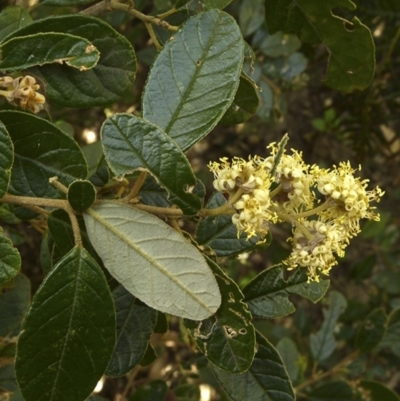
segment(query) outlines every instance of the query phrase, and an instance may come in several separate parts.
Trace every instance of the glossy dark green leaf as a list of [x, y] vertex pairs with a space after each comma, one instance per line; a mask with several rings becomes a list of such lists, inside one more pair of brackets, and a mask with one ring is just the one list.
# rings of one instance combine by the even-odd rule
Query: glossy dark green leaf
[[57, 176], [59, 181], [66, 186], [77, 179], [87, 177], [87, 166], [81, 150], [76, 142], [48, 121], [30, 114], [17, 111], [0, 111], [0, 119], [6, 127], [14, 144], [15, 159], [12, 169], [10, 187], [9, 191], [13, 194], [27, 196], [57, 198], [61, 197], [60, 193], [48, 182], [51, 177]]
[[117, 338], [113, 353], [106, 371], [106, 375], [115, 377], [122, 376], [127, 373], [141, 361], [145, 354], [157, 320], [157, 311], [143, 304], [132, 295], [121, 285], [113, 291], [113, 295], [116, 311], [116, 316]]
[[360, 401], [363, 399], [357, 394], [357, 390], [350, 386], [347, 382], [341, 381], [334, 381], [323, 385], [312, 391], [308, 398], [309, 401], [330, 401], [334, 400], [347, 401]]
[[237, 401], [251, 400], [252, 401], [295, 401], [295, 396], [286, 369], [276, 349], [262, 336], [256, 332], [257, 350], [252, 364], [248, 371], [239, 375], [223, 371], [213, 366], [213, 373], [223, 388], [232, 400]]
[[[245, 234], [243, 233], [238, 237], [236, 226], [232, 222], [232, 215], [220, 215], [216, 217], [208, 217], [201, 220], [198, 224], [196, 230], [196, 240], [199, 245], [210, 247], [217, 256], [230, 256], [239, 254], [254, 247], [260, 239], [260, 237], [254, 237], [248, 240], [247, 239]], [[226, 200], [222, 194], [217, 191], [210, 199], [207, 205], [207, 209], [212, 209], [226, 204]]]
[[79, 71], [64, 65], [50, 64], [30, 69], [31, 74], [39, 77], [44, 83], [47, 100], [71, 107], [82, 107], [107, 105], [116, 101], [130, 90], [135, 77], [136, 67], [136, 57], [133, 49], [128, 40], [117, 32], [108, 24], [100, 19], [80, 14], [56, 16], [36, 21], [6, 38], [52, 32], [68, 34], [84, 38], [91, 42], [100, 53], [100, 59], [95, 68], [85, 71]]
[[265, 14], [268, 27], [271, 34], [279, 31], [294, 32], [298, 34], [301, 40], [311, 44], [323, 43], [329, 53], [329, 59], [326, 79], [325, 83], [335, 89], [347, 92], [357, 89], [361, 90], [366, 88], [371, 83], [375, 68], [375, 52], [373, 39], [370, 31], [356, 16], [350, 22], [334, 14], [331, 10], [338, 7], [344, 7], [350, 10], [355, 10], [356, 6], [351, 0], [326, 0], [322, 2], [311, 0], [283, 0], [279, 2], [272, 0], [265, 0]]
[[160, 380], [154, 380], [156, 381], [151, 381], [139, 387], [134, 394], [130, 397], [129, 401], [163, 401], [166, 395], [168, 387], [164, 381]]
[[237, 284], [224, 273], [217, 264], [208, 259], [208, 264], [215, 274], [222, 297], [221, 305], [216, 314], [205, 320], [198, 322], [185, 320], [185, 325], [201, 350], [209, 360], [220, 369], [233, 373], [241, 373], [247, 370], [253, 361], [255, 349], [255, 329], [251, 322], [252, 318], [247, 306], [243, 301], [243, 296]]
[[190, 18], [164, 47], [155, 60], [149, 75], [143, 96], [143, 118], [155, 124], [176, 141], [178, 145], [183, 151], [187, 150], [211, 131], [223, 115], [233, 100], [239, 83], [239, 79], [243, 61], [243, 40], [238, 26], [233, 18], [224, 12], [217, 10], [210, 10]]
[[375, 381], [367, 380], [360, 380], [359, 385], [362, 389], [368, 393], [369, 399], [371, 401], [400, 401], [400, 396], [392, 390], [387, 387], [383, 384]]
[[11, 6], [4, 9], [0, 14], [0, 42], [7, 36], [13, 32], [31, 23], [32, 19], [26, 9], [20, 6]]
[[46, 232], [42, 240], [40, 251], [40, 262], [42, 271], [45, 276], [50, 272], [61, 257], [61, 253], [59, 258], [57, 258], [57, 262], [54, 263], [53, 255], [55, 250], [56, 250], [56, 246], [54, 240], [49, 232]]
[[4, 70], [21, 70], [38, 65], [42, 65], [52, 63], [64, 63], [81, 71], [92, 68], [96, 65], [99, 59], [100, 55], [99, 51], [86, 39], [73, 35], [61, 33], [48, 33], [39, 33], [32, 35], [17, 37], [4, 41], [0, 46], [2, 57], [0, 61], [0, 68]]
[[393, 310], [390, 314], [388, 319], [387, 328], [386, 332], [380, 344], [381, 347], [386, 347], [390, 348], [392, 352], [396, 355], [400, 357], [400, 307]]
[[387, 317], [385, 312], [382, 308], [378, 308], [369, 313], [368, 315], [364, 320], [357, 333], [356, 342], [357, 347], [363, 352], [367, 352], [370, 351], [378, 345], [382, 339], [385, 333], [386, 329]]
[[155, 351], [151, 344], [149, 343], [145, 353], [143, 357], [140, 362], [140, 365], [143, 366], [147, 366], [154, 362], [157, 358], [158, 356]]
[[67, 199], [71, 207], [77, 212], [82, 212], [92, 206], [96, 199], [96, 189], [90, 181], [84, 180], [77, 180], [70, 184], [68, 188]]
[[121, 203], [113, 202], [100, 202], [102, 203], [84, 213], [87, 232], [92, 243], [110, 274], [132, 294], [151, 307], [158, 310], [178, 316], [198, 320], [203, 320], [214, 314], [220, 306], [221, 298], [215, 277], [206, 262], [202, 254], [181, 235], [160, 219], [153, 215]]
[[233, 102], [223, 116], [219, 123], [223, 125], [231, 125], [244, 123], [246, 121], [254, 115], [257, 109], [259, 102], [259, 100], [256, 87], [254, 82], [246, 76], [243, 73], [240, 77], [240, 83], [237, 91], [234, 98]]
[[13, 245], [11, 241], [4, 233], [3, 229], [0, 226], [0, 256], [1, 254], [0, 263], [0, 284], [5, 283], [13, 279], [18, 273], [21, 267], [21, 258], [19, 253], [17, 249]]
[[284, 279], [283, 275], [285, 268], [283, 265], [278, 265], [262, 272], [243, 288], [243, 293], [250, 310], [253, 315], [262, 318], [274, 318], [287, 315], [294, 312], [295, 308], [288, 298], [289, 294], [295, 294], [300, 295], [310, 300], [315, 303], [321, 299], [327, 290], [329, 284], [329, 280], [321, 280], [319, 283], [313, 282], [308, 283], [308, 277], [305, 270], [300, 268], [287, 280]]
[[14, 286], [8, 291], [0, 295], [0, 337], [12, 337], [19, 334], [20, 326], [30, 304], [31, 290], [30, 281], [23, 275], [20, 274], [15, 277]]
[[341, 314], [343, 313], [347, 306], [347, 302], [343, 295], [335, 291], [331, 291], [329, 299], [329, 309], [325, 309], [323, 312], [324, 316], [324, 320], [320, 329], [317, 333], [310, 335], [310, 343], [311, 353], [315, 361], [321, 362], [330, 356], [336, 348], [336, 341], [334, 336], [334, 332], [337, 321]]
[[300, 360], [301, 356], [296, 345], [294, 341], [288, 337], [284, 337], [277, 343], [276, 347], [281, 357], [286, 368], [291, 381], [293, 382], [297, 380], [300, 370]]
[[73, 248], [49, 274], [36, 294], [28, 314], [23, 324], [23, 329], [18, 342], [16, 364], [17, 379], [23, 395], [26, 401], [36, 401], [40, 399], [44, 401], [62, 401], [66, 400], [83, 401], [89, 396], [106, 368], [115, 342], [115, 313], [112, 297], [101, 269], [84, 249]]
[[156, 126], [132, 114], [116, 114], [104, 122], [101, 133], [105, 157], [110, 167], [115, 174], [121, 176], [136, 170], [148, 170], [165, 189], [172, 195], [175, 202], [186, 214], [194, 214], [201, 208], [200, 199], [191, 192], [196, 183], [195, 176], [187, 159], [175, 142]]
[[14, 157], [13, 150], [13, 145], [10, 137], [7, 131], [5, 126], [0, 121], [0, 198], [2, 198], [7, 191], [10, 180], [11, 174], [11, 169], [13, 162]]

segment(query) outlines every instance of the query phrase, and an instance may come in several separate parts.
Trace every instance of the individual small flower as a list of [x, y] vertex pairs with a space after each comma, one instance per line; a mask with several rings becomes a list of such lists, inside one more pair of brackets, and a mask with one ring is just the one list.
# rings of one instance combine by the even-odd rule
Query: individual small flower
[[40, 86], [33, 77], [27, 75], [27, 76], [14, 79], [11, 77], [4, 77], [0, 78], [0, 87], [6, 89], [6, 91], [2, 91], [2, 95], [11, 103], [21, 107], [32, 111], [36, 113], [42, 109], [45, 102], [45, 97], [36, 91], [40, 89]]
[[319, 220], [312, 220], [310, 221], [302, 219], [294, 229], [293, 237], [288, 240], [292, 242], [292, 251], [289, 257], [284, 263], [288, 265], [290, 270], [298, 267], [298, 266], [306, 268], [309, 277], [309, 281], [320, 281], [320, 274], [328, 275], [332, 267], [337, 264], [335, 254], [342, 257], [344, 256], [344, 250], [348, 243], [348, 239], [345, 227], [334, 222], [327, 223]]
[[375, 207], [369, 205], [373, 200], [378, 202], [384, 193], [378, 186], [369, 192], [367, 188], [369, 180], [361, 180], [353, 175], [355, 171], [351, 166], [349, 162], [341, 162], [337, 168], [336, 166], [331, 170], [323, 169], [313, 166], [313, 172], [316, 178], [317, 187], [319, 192], [331, 200], [332, 207], [319, 214], [324, 220], [336, 220], [347, 226], [351, 235], [354, 236], [360, 231], [359, 221], [364, 218], [372, 220], [379, 220], [379, 214], [374, 213]]
[[[309, 166], [302, 160], [302, 153], [292, 149], [292, 154], [288, 155], [283, 152], [275, 168], [274, 177], [276, 182], [280, 184], [280, 191], [278, 195], [277, 200], [285, 209], [296, 209], [300, 207], [307, 209], [311, 209], [313, 206], [314, 198], [310, 188], [312, 184], [312, 178], [309, 172]], [[276, 161], [279, 147], [274, 143], [268, 146], [271, 150], [271, 156], [264, 160], [271, 171]]]

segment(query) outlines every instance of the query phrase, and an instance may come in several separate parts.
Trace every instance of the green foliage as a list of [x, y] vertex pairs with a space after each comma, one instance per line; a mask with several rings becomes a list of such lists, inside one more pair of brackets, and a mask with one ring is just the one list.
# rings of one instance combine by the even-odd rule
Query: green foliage
[[[343, 257], [343, 251], [358, 223], [357, 208], [364, 204], [364, 217], [377, 218], [368, 203], [381, 198], [379, 190], [366, 191], [366, 179], [380, 180], [375, 166], [397, 161], [396, 114], [389, 111], [398, 109], [398, 6], [388, 0], [358, 0], [357, 7], [349, 0], [168, 0], [138, 1], [102, 0], [88, 6], [89, 0], [39, 0], [35, 3], [5, 1], [9, 6], [0, 11], [0, 401], [164, 401], [200, 401], [209, 390], [211, 400], [260, 401], [399, 400], [396, 368], [400, 362], [400, 321], [398, 227], [387, 204], [380, 223], [367, 222], [358, 243]], [[330, 184], [298, 180], [304, 169], [289, 148], [303, 148], [304, 158], [322, 167], [306, 173], [324, 175], [328, 164], [339, 166], [337, 143], [342, 144], [343, 159], [364, 165], [360, 181], [342, 170]], [[387, 175], [383, 181], [394, 205], [398, 205], [397, 177]], [[352, 182], [347, 203], [341, 200], [350, 183], [346, 182], [330, 195], [328, 185], [339, 185], [344, 175]], [[296, 267], [287, 259], [288, 249], [302, 249]], [[292, 202], [300, 194], [316, 203], [314, 210], [302, 201], [294, 207]], [[323, 213], [346, 213], [342, 219], [324, 219]], [[328, 239], [342, 247], [327, 254]], [[323, 313], [316, 303], [329, 294]], [[361, 150], [369, 147], [375, 151], [367, 160]], [[92, 392], [103, 380], [106, 384], [100, 394]], [[337, 255], [339, 267], [328, 276]], [[286, 129], [295, 141], [287, 146]], [[307, 265], [307, 258], [319, 261], [317, 266]], [[325, 77], [325, 50], [329, 55]], [[289, 229], [294, 237], [285, 242]], [[378, 31], [389, 32], [386, 40]]]

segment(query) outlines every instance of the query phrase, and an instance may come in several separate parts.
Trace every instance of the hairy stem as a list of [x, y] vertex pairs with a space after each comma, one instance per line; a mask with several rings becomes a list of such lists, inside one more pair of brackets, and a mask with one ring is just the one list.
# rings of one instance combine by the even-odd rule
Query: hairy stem
[[128, 202], [132, 199], [136, 197], [136, 196], [140, 190], [147, 176], [147, 172], [144, 171], [140, 173], [140, 174], [134, 185], [129, 193], [126, 197], [122, 199], [123, 201]]

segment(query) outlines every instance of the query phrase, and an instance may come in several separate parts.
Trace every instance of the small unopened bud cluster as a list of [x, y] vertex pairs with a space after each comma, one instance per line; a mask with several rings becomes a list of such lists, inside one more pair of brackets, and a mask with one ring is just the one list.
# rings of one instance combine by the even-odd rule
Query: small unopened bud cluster
[[9, 76], [0, 77], [0, 95], [4, 96], [10, 103], [25, 109], [27, 109], [35, 113], [39, 112], [43, 107], [43, 105], [46, 101], [44, 96], [38, 92], [40, 86], [32, 76], [27, 75], [23, 77], [13, 78]]
[[336, 256], [342, 257], [350, 239], [360, 232], [360, 219], [379, 220], [379, 215], [370, 204], [373, 200], [378, 202], [384, 193], [379, 187], [367, 192], [368, 180], [362, 180], [354, 176], [355, 171], [348, 162], [344, 162], [330, 169], [323, 169], [315, 165], [310, 166], [303, 161], [301, 153], [293, 150], [291, 156], [285, 153], [283, 142], [269, 145], [271, 155], [264, 159], [256, 156], [246, 161], [240, 158], [235, 158], [230, 162], [225, 158], [220, 159], [220, 163], [216, 162], [210, 163], [209, 168], [215, 175], [214, 185], [215, 189], [228, 195], [228, 202], [234, 210], [232, 221], [237, 226], [238, 234], [245, 232], [248, 238], [258, 235], [264, 237], [269, 229], [269, 224], [287, 221], [293, 225], [293, 236], [287, 240], [292, 244], [292, 251], [285, 263], [290, 270], [300, 266], [306, 268], [310, 280], [319, 281], [321, 274], [328, 275], [331, 267], [337, 264]]

